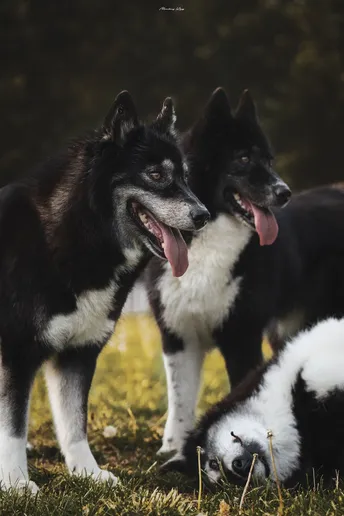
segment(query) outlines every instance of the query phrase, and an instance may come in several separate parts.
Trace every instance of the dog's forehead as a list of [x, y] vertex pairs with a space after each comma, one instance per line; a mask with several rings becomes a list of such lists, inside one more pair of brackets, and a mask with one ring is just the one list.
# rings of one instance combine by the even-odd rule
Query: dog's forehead
[[259, 123], [253, 123], [246, 121], [245, 122], [241, 120], [237, 125], [234, 132], [231, 136], [233, 146], [239, 151], [241, 149], [246, 149], [251, 151], [251, 153], [254, 148], [258, 149], [262, 156], [273, 156], [273, 150], [270, 142], [267, 136]]
[[211, 427], [208, 432], [207, 441], [207, 451], [209, 455], [213, 454], [222, 459], [226, 455], [236, 455], [240, 451], [241, 447], [240, 443], [231, 435], [231, 427], [225, 419], [224, 419], [219, 422]]
[[182, 151], [175, 140], [167, 135], [159, 134], [155, 132], [151, 132], [146, 135], [147, 140], [146, 140], [147, 160], [160, 164], [166, 168], [172, 168], [172, 164], [176, 168], [181, 166], [184, 159]]
[[219, 456], [236, 454], [242, 450], [242, 442], [246, 444], [252, 441], [260, 441], [262, 436], [262, 429], [260, 423], [248, 413], [239, 411], [225, 415], [208, 429], [206, 443], [207, 441], [207, 449], [215, 452]]
[[164, 173], [172, 176], [176, 175], [177, 176], [181, 175], [181, 171], [185, 169], [183, 165], [181, 167], [181, 163], [172, 161], [172, 159], [164, 157], [161, 161], [153, 159], [154, 160], [148, 160], [144, 169], [147, 172], [163, 171]]
[[[247, 145], [239, 145], [234, 148], [233, 153], [234, 159], [243, 156], [249, 156], [252, 158], [261, 159], [265, 159], [269, 158], [270, 159], [273, 157], [270, 149], [254, 144], [247, 143]], [[231, 156], [228, 157], [231, 159]]]
[[267, 146], [263, 147], [264, 146], [259, 146], [255, 144], [254, 146], [253, 144], [250, 151], [252, 156], [257, 158], [260, 159], [273, 159], [273, 155], [272, 150], [271, 148]]

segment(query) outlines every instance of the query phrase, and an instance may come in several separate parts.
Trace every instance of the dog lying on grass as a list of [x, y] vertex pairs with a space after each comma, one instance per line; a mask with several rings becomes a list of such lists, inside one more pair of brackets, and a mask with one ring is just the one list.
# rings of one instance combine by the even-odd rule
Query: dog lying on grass
[[[241, 485], [246, 483], [255, 453], [256, 458], [252, 473], [252, 479], [261, 484], [268, 478], [275, 480], [275, 475], [287, 487], [311, 482], [320, 477], [327, 483], [344, 471], [344, 452], [343, 448], [344, 428], [344, 319], [338, 320], [330, 318], [297, 335], [276, 358], [250, 375], [228, 396], [208, 411], [188, 439], [182, 451], [165, 464], [165, 469], [197, 474], [197, 446], [202, 448], [201, 461], [202, 469], [211, 483], [217, 483], [224, 476], [229, 482]], [[272, 455], [269, 446], [268, 433], [272, 433]]]

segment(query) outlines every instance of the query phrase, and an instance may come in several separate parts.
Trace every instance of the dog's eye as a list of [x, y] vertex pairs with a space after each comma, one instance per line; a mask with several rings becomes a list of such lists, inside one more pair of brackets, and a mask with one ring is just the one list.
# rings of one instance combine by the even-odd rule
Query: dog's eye
[[119, 115], [123, 115], [124, 113], [124, 108], [121, 106], [119, 106], [117, 110], [117, 112]]
[[240, 159], [241, 162], [245, 164], [247, 164], [249, 161], [249, 157], [247, 156], [242, 156]]
[[150, 177], [156, 181], [157, 181], [161, 180], [162, 176], [163, 175], [159, 172], [157, 171], [153, 172], [150, 172]]
[[209, 462], [209, 466], [212, 470], [217, 471], [221, 470], [220, 469], [220, 467], [218, 461], [215, 459], [211, 459]]

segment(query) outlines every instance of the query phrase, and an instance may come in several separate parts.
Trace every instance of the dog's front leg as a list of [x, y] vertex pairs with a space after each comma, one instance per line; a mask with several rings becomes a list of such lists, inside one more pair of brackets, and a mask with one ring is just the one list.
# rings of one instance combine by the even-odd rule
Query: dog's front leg
[[260, 321], [256, 321], [253, 317], [251, 318], [247, 314], [247, 318], [234, 316], [229, 318], [214, 334], [214, 339], [225, 360], [227, 372], [230, 380], [231, 389], [235, 388], [246, 376], [249, 372], [255, 369], [263, 363], [262, 344], [262, 335], [264, 326]]
[[[35, 493], [39, 490], [35, 482], [29, 481], [26, 451], [28, 419], [28, 408], [30, 392], [34, 376], [39, 365], [39, 361], [23, 352], [21, 347], [17, 347], [11, 342], [6, 350], [1, 347], [0, 370], [0, 488], [5, 489], [13, 487], [17, 489], [27, 488]], [[22, 345], [25, 351], [29, 345], [25, 341]], [[4, 341], [1, 346], [5, 346]]]
[[163, 357], [167, 382], [168, 396], [168, 416], [164, 432], [162, 447], [159, 449], [158, 454], [168, 453], [172, 451], [181, 451], [188, 433], [193, 429], [195, 421], [195, 410], [199, 391], [201, 370], [204, 359], [205, 353], [196, 335], [192, 338], [182, 340], [173, 335], [169, 332], [162, 332], [163, 348]]
[[99, 352], [99, 348], [92, 346], [81, 348], [74, 348], [58, 354], [46, 364], [45, 372], [57, 435], [69, 471], [74, 474], [89, 476], [101, 481], [109, 481], [115, 485], [117, 478], [110, 472], [100, 469], [90, 449], [87, 438], [87, 406], [88, 396]]

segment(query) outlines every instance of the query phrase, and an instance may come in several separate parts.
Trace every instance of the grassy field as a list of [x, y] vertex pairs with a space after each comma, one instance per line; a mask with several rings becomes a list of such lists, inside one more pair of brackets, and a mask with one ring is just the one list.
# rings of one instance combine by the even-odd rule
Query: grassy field
[[[239, 504], [243, 489], [230, 487], [214, 492], [208, 492], [204, 487], [199, 510], [197, 482], [175, 474], [170, 474], [163, 476], [159, 473], [155, 455], [160, 443], [166, 414], [166, 392], [158, 332], [150, 317], [126, 316], [117, 326], [116, 332], [100, 358], [90, 397], [89, 426], [89, 439], [96, 458], [103, 467], [110, 469], [121, 478], [121, 484], [115, 488], [97, 484], [88, 479], [79, 479], [67, 475], [55, 439], [44, 382], [40, 376], [36, 381], [31, 409], [30, 441], [34, 448], [30, 455], [30, 476], [42, 488], [37, 496], [12, 492], [0, 493], [0, 515], [64, 515], [131, 515], [194, 515], [201, 514], [226, 516], [239, 514]], [[339, 485], [328, 492], [317, 486], [309, 491], [291, 492], [283, 491], [284, 515], [344, 515], [344, 493]], [[199, 407], [200, 412], [221, 397], [228, 387], [222, 357], [215, 351], [206, 360], [204, 384]], [[247, 492], [241, 515], [276, 515], [279, 503], [276, 488], [272, 485], [263, 488], [253, 488]], [[108, 425], [112, 425], [117, 431], [115, 436], [106, 437], [103, 432]]]

